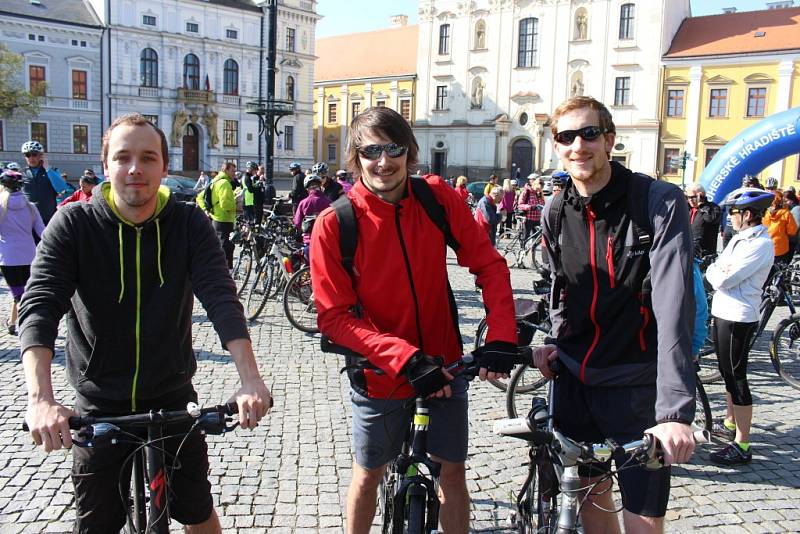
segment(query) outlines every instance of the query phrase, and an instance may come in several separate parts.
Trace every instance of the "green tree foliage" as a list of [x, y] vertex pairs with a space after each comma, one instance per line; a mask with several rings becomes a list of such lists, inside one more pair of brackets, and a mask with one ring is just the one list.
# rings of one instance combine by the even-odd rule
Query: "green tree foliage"
[[19, 116], [36, 116], [39, 112], [41, 98], [26, 91], [19, 75], [23, 67], [24, 60], [21, 55], [11, 52], [4, 43], [0, 43], [0, 118], [8, 118], [15, 114]]

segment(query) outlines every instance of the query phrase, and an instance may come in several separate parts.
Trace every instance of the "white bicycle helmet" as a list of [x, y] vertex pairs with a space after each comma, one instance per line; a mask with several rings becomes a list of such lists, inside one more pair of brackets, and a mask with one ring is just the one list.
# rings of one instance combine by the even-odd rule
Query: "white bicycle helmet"
[[43, 148], [42, 144], [37, 141], [32, 140], [23, 144], [21, 148], [21, 153], [24, 154], [33, 152], [40, 153], [44, 152], [44, 148]]
[[328, 165], [323, 162], [318, 162], [311, 168], [312, 174], [321, 175], [327, 175], [329, 170]]
[[774, 177], [768, 177], [766, 181], [765, 187], [768, 189], [777, 189], [779, 184], [778, 183], [778, 179]]
[[312, 173], [312, 174], [307, 175], [304, 180], [304, 188], [307, 188], [306, 189], [311, 185], [315, 183], [318, 185], [321, 185], [321, 177], [316, 174]]
[[20, 171], [20, 167], [18, 163], [14, 162], [10, 162], [6, 164], [6, 169], [12, 170], [15, 171]]

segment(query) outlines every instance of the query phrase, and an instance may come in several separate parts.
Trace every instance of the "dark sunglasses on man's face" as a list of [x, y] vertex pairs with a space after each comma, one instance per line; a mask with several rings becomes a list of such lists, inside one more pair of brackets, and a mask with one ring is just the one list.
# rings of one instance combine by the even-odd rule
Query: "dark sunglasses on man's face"
[[358, 147], [357, 149], [360, 155], [366, 159], [371, 160], [376, 160], [380, 158], [382, 153], [385, 151], [390, 158], [396, 158], [401, 156], [407, 152], [407, 147], [393, 143], [383, 145], [377, 144], [366, 145]]
[[40, 153], [36, 152], [32, 152], [28, 153], [25, 153], [24, 156], [25, 157], [27, 158], [40, 155]]
[[686, 199], [689, 200], [694, 200], [698, 198], [698, 195], [686, 195]]
[[574, 142], [575, 138], [579, 136], [586, 141], [593, 141], [607, 131], [597, 126], [587, 126], [576, 130], [566, 130], [556, 133], [554, 137], [559, 144], [566, 145], [570, 145]]

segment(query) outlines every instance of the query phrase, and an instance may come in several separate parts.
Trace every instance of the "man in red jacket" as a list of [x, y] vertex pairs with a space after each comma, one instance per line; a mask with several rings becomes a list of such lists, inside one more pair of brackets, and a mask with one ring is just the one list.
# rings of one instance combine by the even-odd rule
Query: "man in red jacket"
[[[445, 238], [443, 232], [435, 225], [412, 190], [409, 178], [417, 161], [418, 146], [409, 125], [399, 114], [385, 106], [367, 109], [352, 121], [348, 137], [347, 164], [357, 181], [348, 195], [355, 213], [358, 237], [351, 276], [343, 265], [339, 237], [339, 225], [335, 212], [329, 208], [317, 218], [311, 244], [312, 281], [320, 331], [334, 342], [366, 357], [382, 374], [369, 369], [351, 373], [354, 455], [353, 474], [348, 494], [347, 523], [349, 534], [368, 532], [374, 516], [377, 489], [387, 463], [398, 454], [409, 419], [402, 406], [410, 397], [431, 397], [428, 451], [442, 466], [440, 479], [441, 521], [445, 533], [466, 533], [469, 526], [469, 499], [465, 479], [468, 424], [466, 382], [447, 373], [442, 366], [460, 358], [464, 351], [448, 293]], [[458, 242], [457, 261], [477, 276], [488, 311], [489, 331], [480, 379], [506, 376], [513, 366], [511, 358], [516, 349], [516, 329], [509, 271], [505, 262], [479, 228], [458, 193], [436, 176], [424, 178], [437, 202], [443, 207], [453, 236]], [[358, 305], [358, 317], [351, 311]]]

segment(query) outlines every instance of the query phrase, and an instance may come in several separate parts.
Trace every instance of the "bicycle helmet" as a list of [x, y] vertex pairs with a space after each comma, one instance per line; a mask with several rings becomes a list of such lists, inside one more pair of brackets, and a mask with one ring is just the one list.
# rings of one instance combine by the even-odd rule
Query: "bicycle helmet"
[[44, 152], [44, 148], [40, 142], [31, 140], [23, 144], [21, 148], [21, 153], [24, 154], [33, 152], [40, 153]]
[[318, 162], [313, 166], [311, 170], [312, 174], [320, 175], [327, 175], [329, 170], [328, 165], [323, 162]]
[[20, 173], [15, 171], [6, 169], [0, 176], [0, 183], [7, 189], [12, 192], [21, 190], [23, 177]]
[[301, 170], [302, 166], [298, 163], [297, 162], [293, 162], [289, 164], [289, 170]]
[[321, 182], [322, 182], [321, 178], [316, 174], [312, 173], [312, 174], [307, 175], [304, 180], [304, 188], [307, 188], [306, 189], [311, 185], [315, 184], [316, 182], [316, 185], [321, 186]]
[[258, 164], [255, 162], [251, 161], [247, 161], [245, 167], [248, 169], [256, 169], [258, 168]]
[[14, 162], [10, 162], [6, 165], [6, 169], [7, 169], [15, 171], [20, 171], [20, 167], [18, 163]]
[[777, 178], [773, 177], [769, 177], [766, 181], [766, 186], [765, 184], [766, 189], [777, 189], [779, 184]]
[[771, 206], [774, 198], [774, 193], [757, 188], [751, 187], [742, 187], [731, 192], [722, 203], [723, 206], [734, 207], [741, 209], [750, 209], [756, 212], [762, 212]]
[[756, 176], [750, 175], [744, 175], [742, 182], [742, 187], [752, 187], [762, 189], [762, 187]]
[[552, 174], [551, 178], [551, 182], [553, 186], [558, 187], [564, 187], [570, 178], [569, 173], [562, 171], [557, 171]]

